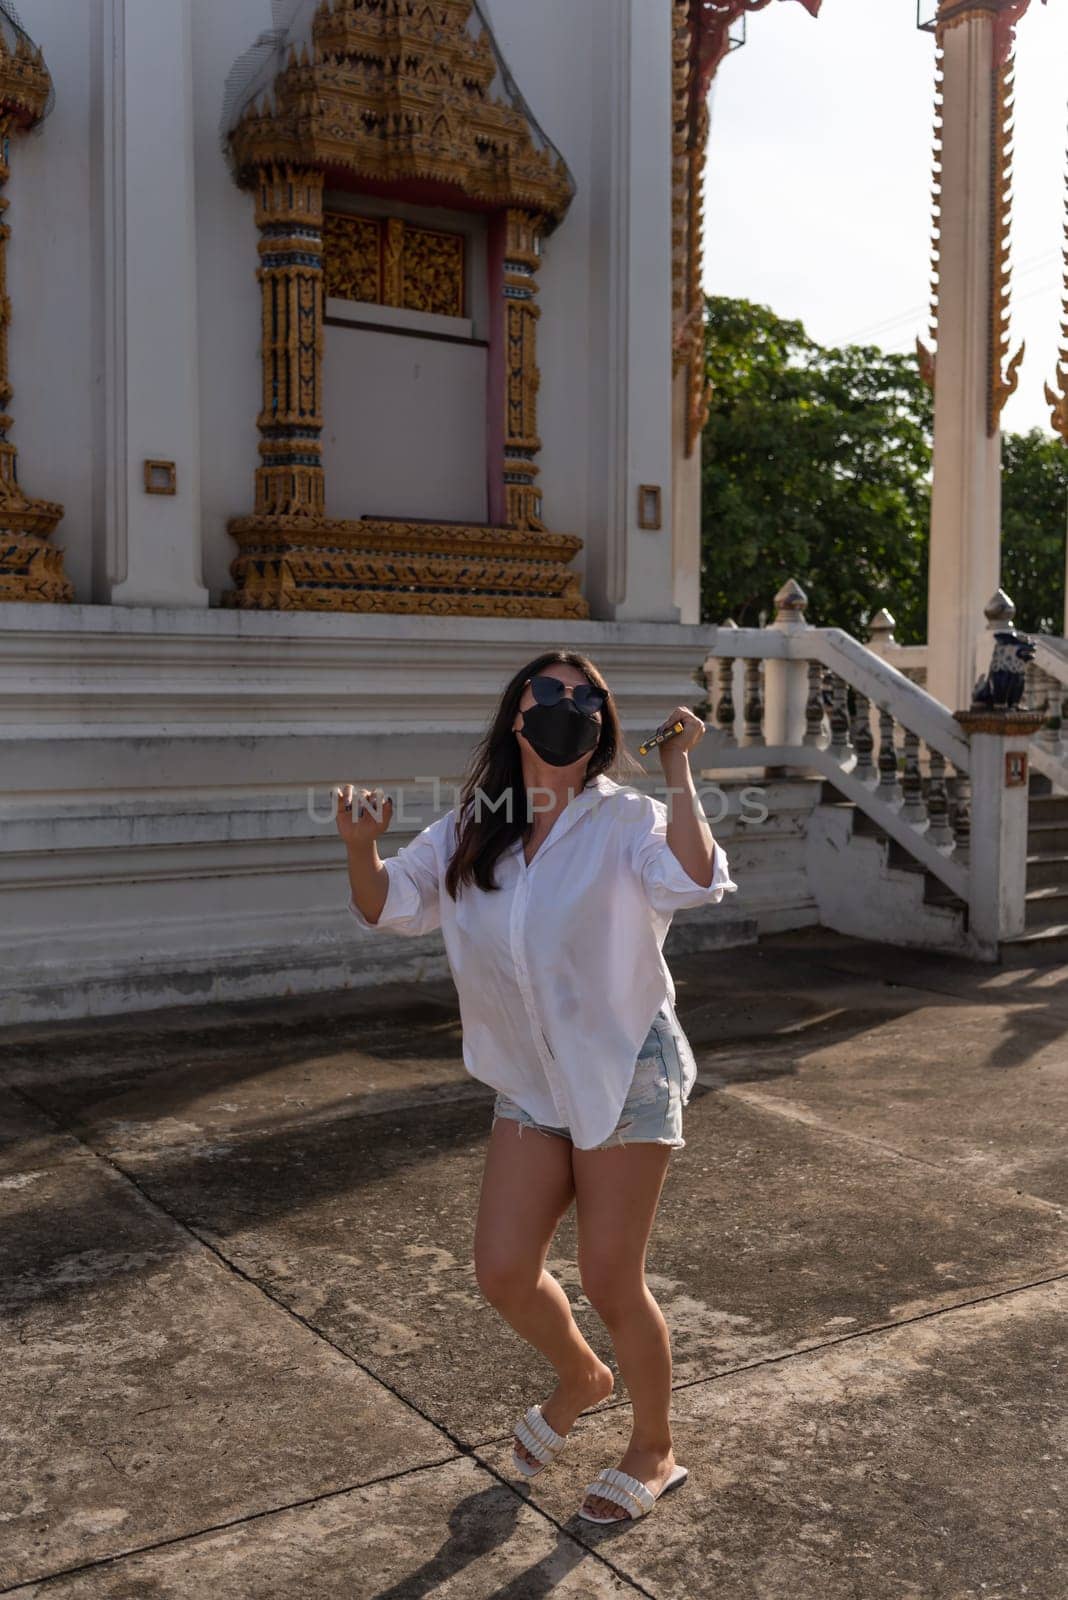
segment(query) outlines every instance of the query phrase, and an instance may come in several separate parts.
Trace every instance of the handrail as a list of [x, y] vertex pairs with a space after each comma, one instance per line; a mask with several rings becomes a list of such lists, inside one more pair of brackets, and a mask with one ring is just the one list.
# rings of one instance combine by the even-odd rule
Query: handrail
[[969, 771], [969, 745], [951, 711], [911, 679], [842, 629], [805, 626], [790, 633], [748, 628], [716, 628], [710, 656], [817, 661], [848, 680], [851, 686], [861, 691], [875, 706], [892, 708], [900, 721], [953, 762], [960, 770]]
[[[1003, 725], [958, 716], [888, 660], [838, 627], [813, 627], [804, 620], [806, 596], [792, 579], [778, 593], [774, 623], [758, 629], [725, 624], [713, 630], [705, 666], [711, 733], [702, 762], [705, 769], [759, 767], [816, 772], [969, 907], [965, 944], [986, 958], [996, 955], [999, 940], [1023, 931], [1025, 914], [1028, 788], [1009, 785], [1010, 755], [1031, 730], [1017, 731], [1026, 719], [1007, 714]], [[1044, 770], [1049, 749], [1034, 765]], [[975, 804], [976, 846], [971, 839]]]

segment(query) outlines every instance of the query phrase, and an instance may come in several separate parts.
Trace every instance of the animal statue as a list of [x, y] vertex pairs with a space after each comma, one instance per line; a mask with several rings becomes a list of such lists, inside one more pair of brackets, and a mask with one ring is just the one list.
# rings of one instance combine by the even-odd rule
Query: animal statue
[[1036, 647], [1027, 636], [1010, 628], [994, 631], [994, 645], [990, 665], [985, 675], [978, 677], [972, 696], [972, 705], [989, 709], [1007, 710], [1018, 707], [1023, 695], [1027, 663], [1033, 659]]

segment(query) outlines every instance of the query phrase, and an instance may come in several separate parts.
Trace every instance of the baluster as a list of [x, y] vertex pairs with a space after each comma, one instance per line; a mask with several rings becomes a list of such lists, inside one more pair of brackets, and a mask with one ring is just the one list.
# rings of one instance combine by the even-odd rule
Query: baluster
[[1053, 718], [1050, 724], [1054, 737], [1054, 749], [1059, 754], [1064, 754], [1063, 732], [1064, 704], [1066, 693], [1066, 685], [1060, 678], [1052, 678], [1053, 687], [1052, 691], [1053, 697]]
[[1058, 679], [1049, 673], [1045, 673], [1045, 720], [1037, 736], [1038, 743], [1051, 753], [1059, 753], [1061, 745], [1061, 729], [1064, 688]]
[[902, 798], [901, 786], [898, 777], [897, 754], [895, 742], [895, 722], [892, 714], [887, 708], [880, 706], [878, 711], [879, 729], [878, 776], [877, 794], [889, 804], [896, 805]]
[[904, 800], [899, 815], [911, 824], [919, 825], [928, 823], [928, 813], [923, 790], [923, 781], [920, 768], [920, 739], [918, 735], [906, 728], [904, 732], [904, 768], [901, 785]]
[[870, 698], [854, 687], [855, 712], [852, 727], [852, 738], [856, 756], [853, 776], [866, 783], [873, 783], [877, 776], [872, 754], [874, 747], [874, 739], [871, 726], [871, 707]]
[[953, 793], [952, 814], [952, 823], [956, 856], [968, 856], [970, 845], [970, 801], [971, 795], [969, 775], [953, 765], [952, 789]]
[[822, 682], [823, 666], [818, 661], [812, 660], [808, 662], [808, 693], [805, 710], [806, 728], [802, 741], [805, 746], [821, 746], [823, 735], [824, 707], [822, 696]]
[[719, 690], [719, 696], [715, 708], [716, 726], [722, 733], [721, 746], [731, 748], [737, 748], [737, 739], [734, 731], [735, 713], [733, 686], [734, 657], [723, 656], [718, 658], [717, 667]]
[[945, 780], [946, 758], [928, 744], [929, 777], [927, 795], [927, 809], [929, 820], [927, 838], [937, 847], [946, 849], [953, 847], [954, 835], [949, 818], [949, 798]]
[[1045, 709], [1045, 697], [1043, 680], [1045, 675], [1032, 659], [1025, 664], [1024, 687], [1021, 699], [1021, 706], [1028, 711], [1036, 711]]
[[763, 697], [761, 677], [761, 658], [745, 658], [744, 740], [747, 746], [764, 744], [763, 723]]
[[848, 707], [848, 686], [844, 678], [837, 674], [831, 673], [830, 742], [828, 748], [831, 754], [841, 761], [852, 752]]

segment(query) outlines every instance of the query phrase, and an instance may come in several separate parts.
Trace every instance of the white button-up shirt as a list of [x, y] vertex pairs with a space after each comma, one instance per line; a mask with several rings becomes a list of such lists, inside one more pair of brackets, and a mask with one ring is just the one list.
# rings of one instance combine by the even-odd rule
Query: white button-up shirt
[[606, 1141], [619, 1120], [640, 1049], [659, 1010], [665, 1003], [679, 1036], [685, 1103], [696, 1078], [696, 1063], [674, 1016], [675, 987], [662, 950], [674, 910], [721, 901], [725, 891], [736, 891], [723, 848], [715, 846], [712, 883], [702, 887], [687, 874], [667, 843], [667, 805], [600, 774], [566, 804], [528, 865], [520, 838], [495, 863], [496, 892], [464, 883], [455, 902], [445, 887], [445, 871], [456, 846], [458, 809], [447, 812], [384, 862], [390, 883], [379, 921], [371, 924], [349, 897], [349, 909], [362, 928], [417, 936], [440, 928], [458, 995], [465, 1067], [471, 1075], [510, 1097], [541, 1124], [567, 1127], [577, 1148], [590, 1149]]

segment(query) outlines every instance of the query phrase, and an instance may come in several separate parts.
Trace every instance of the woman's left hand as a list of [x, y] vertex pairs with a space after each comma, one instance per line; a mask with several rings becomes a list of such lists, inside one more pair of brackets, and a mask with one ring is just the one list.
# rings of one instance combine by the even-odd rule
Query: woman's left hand
[[683, 724], [683, 731], [657, 747], [659, 751], [662, 765], [666, 768], [667, 763], [687, 755], [703, 738], [707, 727], [706, 723], [689, 708], [685, 706], [677, 706], [674, 710], [657, 728], [658, 733], [680, 720]]

